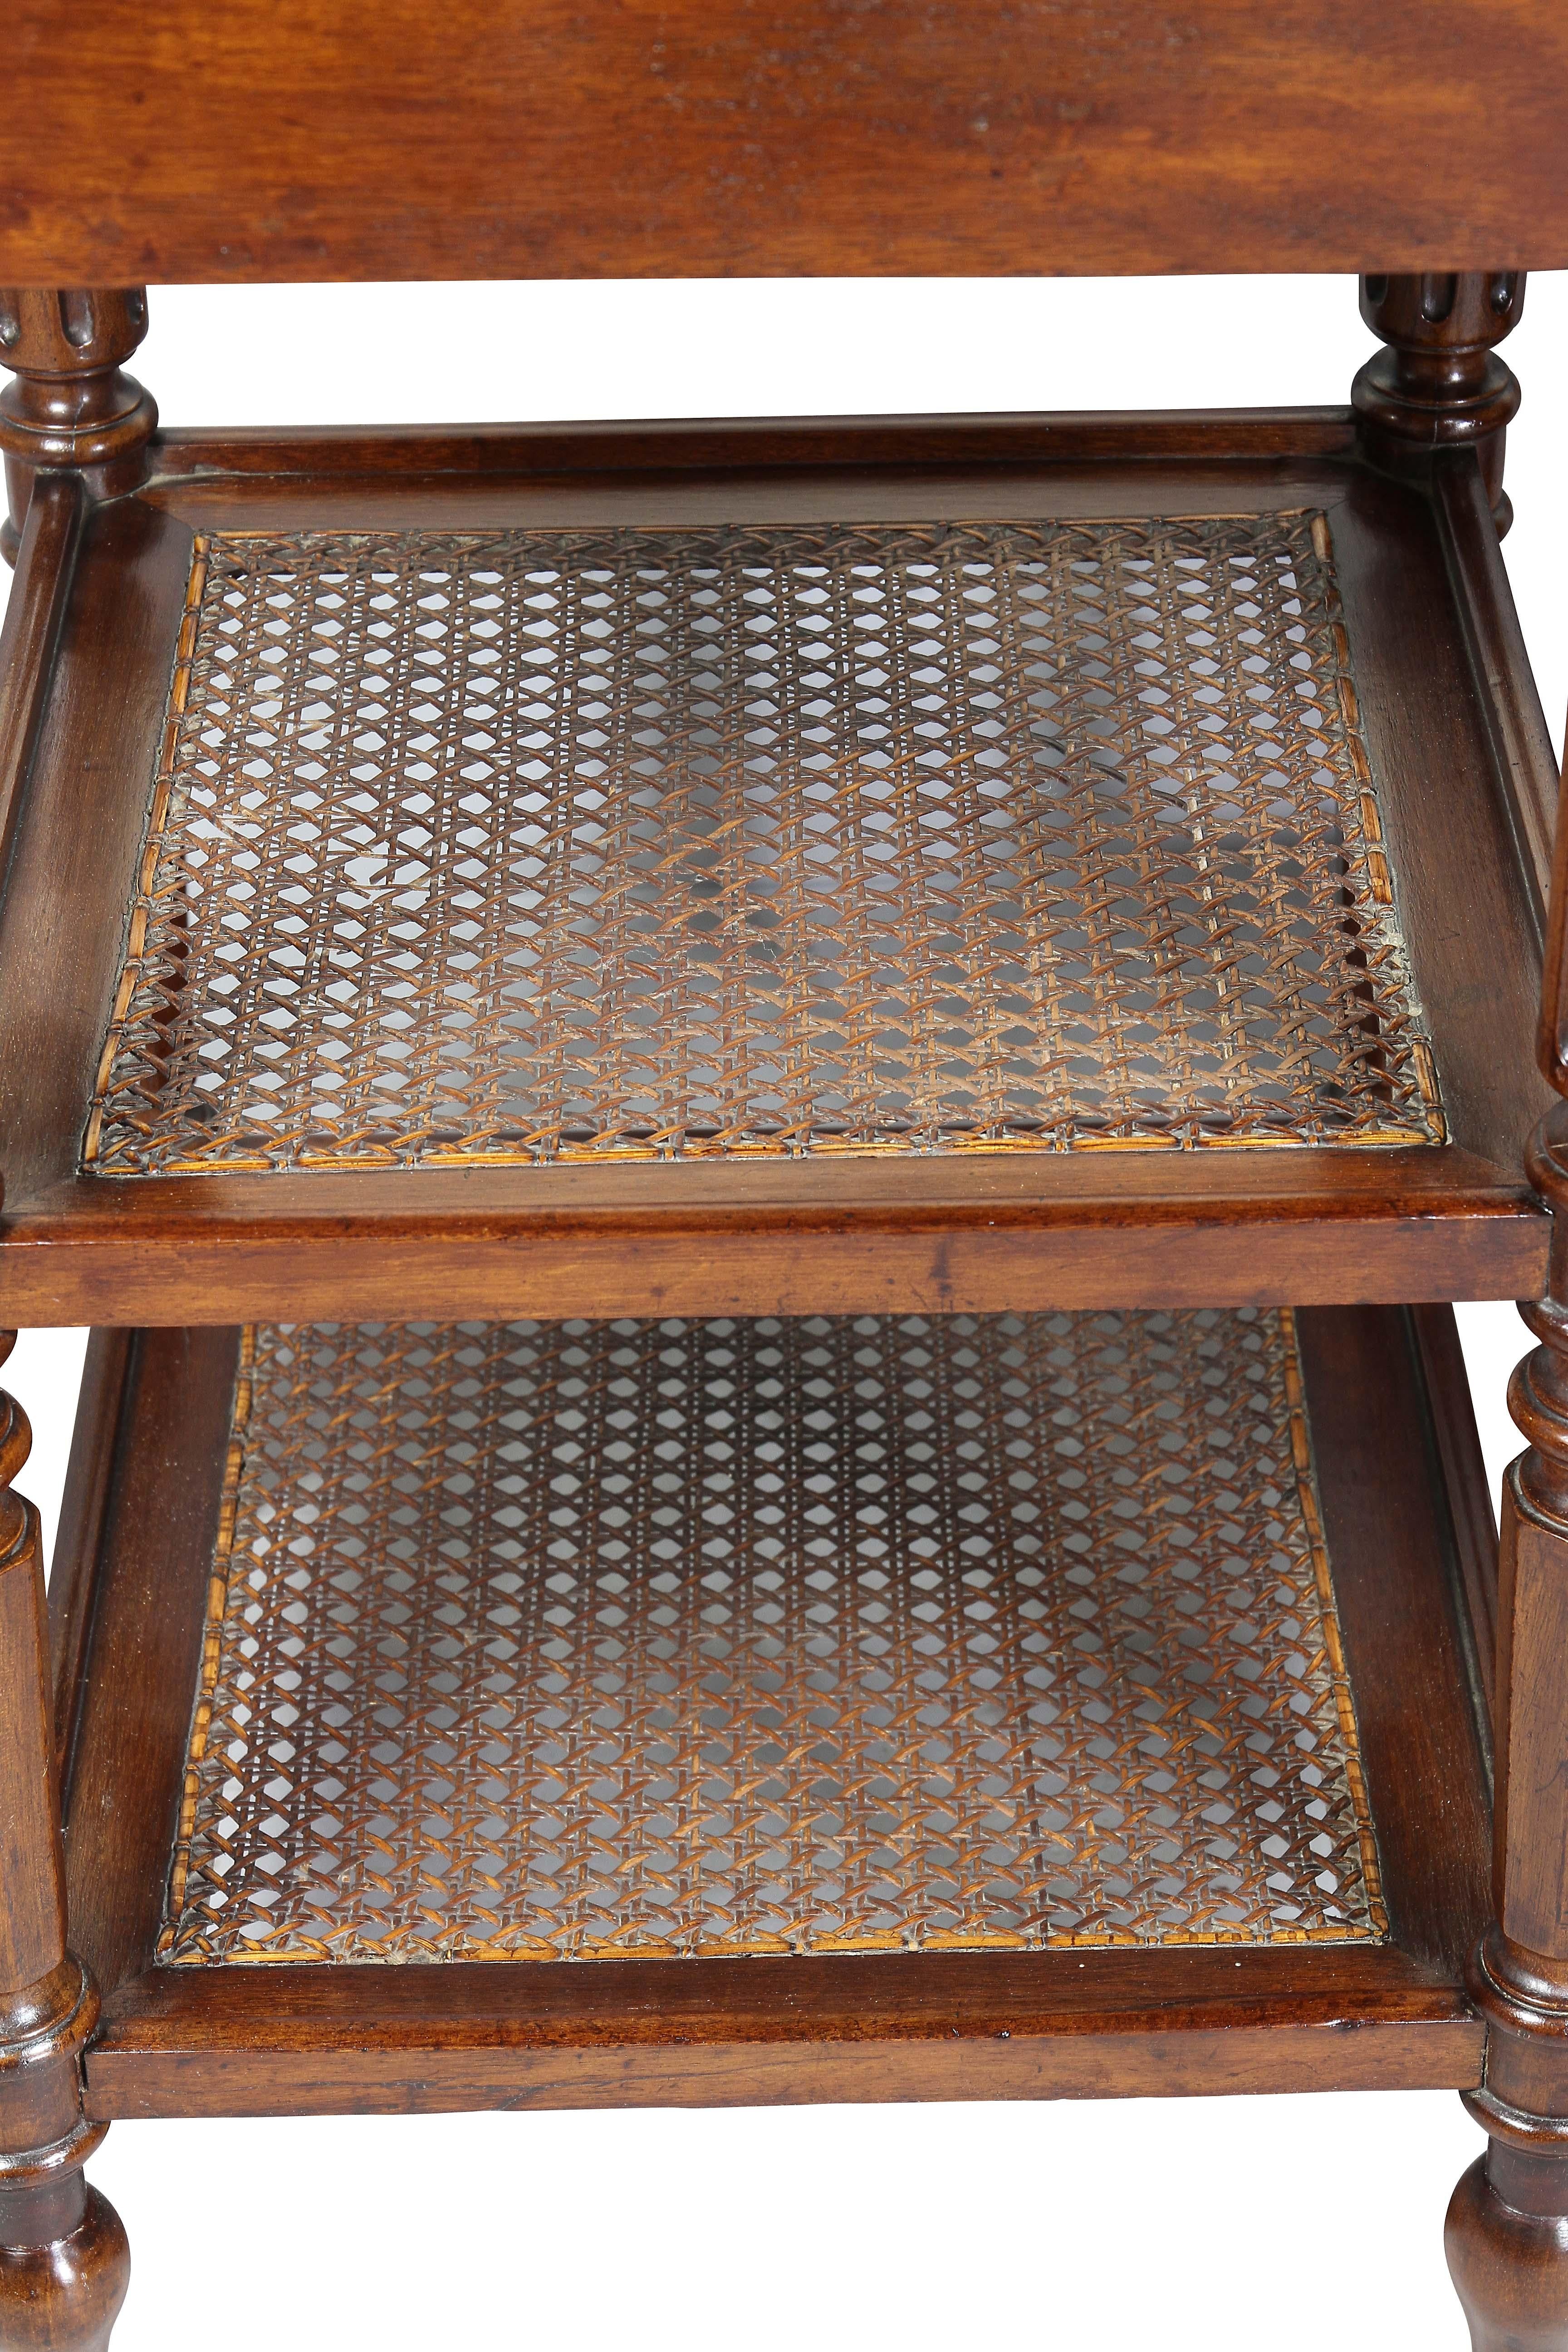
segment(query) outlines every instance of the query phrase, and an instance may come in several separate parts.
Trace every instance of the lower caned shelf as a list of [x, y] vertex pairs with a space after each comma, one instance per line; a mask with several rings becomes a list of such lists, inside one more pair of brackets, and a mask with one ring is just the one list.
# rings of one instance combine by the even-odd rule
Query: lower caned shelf
[[1472, 2083], [1480, 2048], [1459, 1970], [1486, 1913], [1487, 1502], [1446, 1308], [363, 1326], [103, 1334], [95, 1342], [54, 1600], [73, 1937], [105, 1988], [105, 2030], [87, 2065], [94, 2114], [1034, 2095]]

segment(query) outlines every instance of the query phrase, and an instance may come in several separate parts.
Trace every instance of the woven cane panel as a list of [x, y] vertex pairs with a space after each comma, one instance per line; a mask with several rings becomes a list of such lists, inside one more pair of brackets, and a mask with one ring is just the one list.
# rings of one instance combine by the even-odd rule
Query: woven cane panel
[[167, 1961], [535, 1958], [1378, 1938], [1385, 1927], [1312, 1486], [1289, 1318], [1249, 1312], [259, 1329], [241, 1384], [220, 1570], [162, 1953]]
[[502, 536], [215, 538], [199, 543], [167, 741], [86, 1158], [105, 1172], [463, 1160], [1215, 1142], [1441, 1141], [1436, 1089], [1398, 928], [1321, 516], [1172, 522], [514, 532]]

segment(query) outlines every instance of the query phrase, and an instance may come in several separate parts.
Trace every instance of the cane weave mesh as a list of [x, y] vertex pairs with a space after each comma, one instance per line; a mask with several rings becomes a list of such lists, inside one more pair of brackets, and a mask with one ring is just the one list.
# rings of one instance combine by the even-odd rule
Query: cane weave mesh
[[1104, 1145], [1443, 1140], [1435, 1077], [1398, 928], [1323, 518], [1273, 516], [1171, 522], [856, 526], [209, 539], [199, 541], [165, 750], [85, 1156], [108, 1173], [442, 1161]]
[[162, 1949], [166, 1961], [444, 1959], [1378, 1938], [1385, 1932], [1288, 1317], [1250, 1312], [260, 1328], [242, 1372], [211, 1627]]

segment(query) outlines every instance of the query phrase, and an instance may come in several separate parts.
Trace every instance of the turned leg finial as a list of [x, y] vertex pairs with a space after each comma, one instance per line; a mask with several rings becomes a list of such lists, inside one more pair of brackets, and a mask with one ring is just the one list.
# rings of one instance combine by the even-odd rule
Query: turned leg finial
[[1360, 281], [1362, 316], [1385, 346], [1359, 371], [1351, 394], [1369, 455], [1391, 472], [1416, 470], [1439, 449], [1472, 446], [1477, 450], [1500, 532], [1506, 531], [1512, 512], [1502, 488], [1505, 428], [1521, 405], [1519, 383], [1494, 349], [1518, 323], [1524, 303], [1525, 272], [1504, 271], [1363, 276]]
[[[11, 1485], [29, 1450], [30, 1432], [19, 1405], [0, 1390], [0, 2352], [103, 2352], [129, 2281], [129, 2251], [119, 2218], [83, 2178], [82, 2166], [104, 2132], [83, 2114], [81, 2061], [97, 2022], [99, 2000], [88, 1972], [67, 1950], [61, 1840], [55, 1784], [44, 1585], [37, 1515]], [[0, 1363], [9, 1355], [16, 1334], [2, 1332]]]
[[43, 467], [78, 470], [97, 498], [117, 497], [134, 488], [143, 475], [147, 444], [157, 424], [157, 409], [150, 394], [121, 369], [147, 332], [145, 289], [0, 289], [0, 364], [13, 370], [15, 379], [0, 395], [0, 450], [5, 456], [9, 516], [0, 530], [0, 553], [14, 561], [35, 472]]

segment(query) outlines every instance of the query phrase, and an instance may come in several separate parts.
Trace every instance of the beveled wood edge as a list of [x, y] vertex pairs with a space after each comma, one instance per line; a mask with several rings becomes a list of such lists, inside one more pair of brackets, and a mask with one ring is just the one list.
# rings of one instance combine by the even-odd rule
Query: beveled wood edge
[[392, 442], [370, 471], [346, 457], [319, 471], [225, 469], [216, 462], [188, 474], [166, 475], [137, 493], [137, 503], [202, 533], [490, 532], [529, 530], [710, 527], [744, 519], [752, 524], [953, 520], [1074, 523], [1166, 515], [1244, 517], [1334, 509], [1371, 476], [1352, 452], [1253, 451], [1226, 444], [1221, 419], [1213, 448], [1187, 447], [1169, 457], [1110, 436], [1076, 447], [1034, 432], [1011, 444], [933, 426], [929, 433], [851, 434], [831, 443], [792, 433], [777, 444], [760, 437], [711, 445], [694, 428], [689, 442], [560, 444], [553, 454], [523, 453], [515, 464], [468, 467], [460, 444], [436, 471], [418, 444]]
[[1415, 1305], [1410, 1308], [1410, 1322], [1423, 1377], [1436, 1475], [1447, 1499], [1454, 1546], [1454, 1568], [1461, 1636], [1467, 1643], [1477, 1720], [1488, 1775], [1491, 1774], [1496, 1671], [1499, 1556], [1498, 1521], [1480, 1444], [1458, 1331], [1451, 1308], [1439, 1305]]
[[61, 1794], [62, 1817], [68, 1817], [73, 1751], [85, 1679], [89, 1669], [92, 1625], [104, 1543], [110, 1523], [119, 1452], [121, 1417], [137, 1336], [127, 1329], [96, 1329], [90, 1333], [72, 1436], [48, 1588], [48, 1600], [57, 1783]]
[[75, 1170], [121, 963], [158, 753], [167, 724], [170, 673], [190, 578], [191, 533], [181, 524], [132, 496], [90, 508], [55, 655], [23, 816], [0, 908], [0, 1169], [9, 1206]]
[[71, 1174], [28, 1196], [10, 1195], [0, 1239], [66, 1221], [84, 1237], [153, 1233], [171, 1213], [188, 1223], [381, 1224], [427, 1215], [476, 1218], [513, 1230], [591, 1232], [608, 1219], [626, 1230], [697, 1230], [727, 1217], [784, 1228], [867, 1216], [878, 1223], [955, 1224], [1004, 1219], [1071, 1223], [1100, 1215], [1177, 1220], [1248, 1206], [1280, 1220], [1335, 1214], [1543, 1214], [1524, 1174], [1522, 1144], [1515, 1165], [1501, 1166], [1458, 1145], [1211, 1145], [963, 1149], [940, 1153], [815, 1151], [805, 1156], [697, 1154], [679, 1161], [622, 1157], [535, 1162], [475, 1156], [407, 1166], [371, 1162], [148, 1175]]
[[[1456, 1507], [1444, 1472], [1471, 1476], [1476, 1464], [1438, 1456], [1425, 1365], [1407, 1307], [1299, 1311], [1295, 1318], [1315, 1484], [1335, 1601], [1335, 1622], [1324, 1628], [1331, 1646], [1337, 1635], [1357, 1729], [1353, 1771], [1363, 1775], [1391, 1936], [1399, 1948], [1456, 1987], [1490, 1915], [1490, 1797], [1457, 1561]], [[1469, 1413], [1468, 1392], [1443, 1400], [1452, 1424]], [[1473, 1515], [1473, 1493], [1459, 1505]]]
[[122, 1348], [104, 1347], [85, 1382], [71, 1467], [113, 1459], [108, 1506], [100, 1512], [67, 1494], [57, 1570], [71, 1593], [91, 1597], [91, 1628], [75, 1692], [57, 1695], [57, 1738], [68, 1743], [61, 1792], [71, 1945], [107, 1994], [152, 1961], [174, 1843], [212, 1578], [240, 1335], [230, 1328], [137, 1331]]
[[0, 1315], [22, 1324], [205, 1322], [342, 1313], [578, 1314], [826, 1311], [834, 1307], [1171, 1306], [1530, 1296], [1543, 1281], [1551, 1220], [1524, 1185], [1454, 1147], [1394, 1151], [1284, 1150], [1053, 1153], [496, 1169], [485, 1166], [123, 1180], [79, 1177], [46, 1195], [43, 1208], [0, 1218]]
[[1479, 464], [1473, 448], [1441, 454], [1433, 464], [1433, 499], [1438, 536], [1471, 662], [1477, 702], [1488, 730], [1501, 797], [1510, 816], [1521, 870], [1538, 935], [1543, 938], [1559, 792], [1559, 769], [1521, 630]]
[[607, 1318], [640, 1315], [962, 1312], [1454, 1300], [1534, 1296], [1544, 1283], [1551, 1221], [1541, 1211], [1509, 1215], [1311, 1217], [1284, 1222], [1244, 1214], [1142, 1224], [1092, 1216], [1069, 1230], [1005, 1223], [910, 1232], [868, 1219], [834, 1230], [618, 1234], [610, 1227], [593, 1236], [453, 1230], [436, 1222], [322, 1223], [310, 1232], [198, 1225], [175, 1218], [154, 1238], [10, 1236], [0, 1249], [0, 1318], [14, 1326], [228, 1324], [239, 1320]]
[[1395, 918], [1441, 1082], [1448, 1133], [1455, 1141], [1512, 1166], [1549, 1098], [1531, 1050], [1541, 987], [1541, 952], [1495, 746], [1430, 499], [1411, 484], [1367, 470], [1350, 473], [1349, 493], [1328, 516], [1363, 744], [1374, 778], [1380, 826], [1390, 866]]
[[124, 1981], [104, 2003], [105, 2037], [127, 2050], [232, 2048], [331, 2052], [416, 2032], [436, 2048], [685, 2045], [689, 2042], [992, 2035], [1003, 2031], [1090, 2034], [1119, 2027], [1140, 2031], [1205, 2014], [1259, 2022], [1282, 2000], [1304, 2006], [1291, 2014], [1440, 2021], [1466, 2013], [1457, 1980], [1390, 1944], [1343, 1940], [1260, 1947], [1237, 1943], [1060, 1947], [1036, 1950], [602, 1959], [588, 1962], [521, 1960], [402, 1964], [289, 1962], [149, 1967]]
[[1356, 446], [1356, 419], [1348, 405], [1209, 410], [1031, 412], [435, 425], [163, 429], [152, 443], [149, 486], [217, 473], [343, 478], [419, 475], [752, 469], [848, 465], [883, 471], [931, 463], [1075, 463], [1089, 458], [1170, 460], [1186, 457], [1248, 459], [1352, 455]]
[[74, 475], [44, 473], [34, 483], [22, 531], [15, 574], [0, 634], [0, 897], [4, 894], [14, 841], [42, 719], [53, 685], [54, 652], [68, 604], [85, 509], [83, 487]]
[[107, 2043], [89, 2050], [85, 2062], [85, 2113], [94, 2120], [168, 2117], [468, 2112], [500, 2109], [674, 2107], [1213, 2095], [1339, 2090], [1472, 2089], [1482, 2080], [1483, 2029], [1479, 2021], [1457, 2014], [1444, 2019], [1200, 2027], [1063, 2037], [1052, 2035], [790, 2045], [715, 2044], [691, 2050], [455, 2053], [410, 2049], [348, 2051], [325, 2060], [318, 2053], [132, 2053]]
[[1481, 2030], [1457, 1991], [1393, 1948], [1351, 1945], [1313, 1948], [1182, 1948], [844, 1958], [605, 1963], [154, 1969], [120, 1988], [88, 2064], [88, 2109], [93, 2116], [447, 2110], [487, 2106], [772, 2104], [822, 2100], [1158, 2095], [1338, 2087], [1468, 2087], [1480, 2076]]

